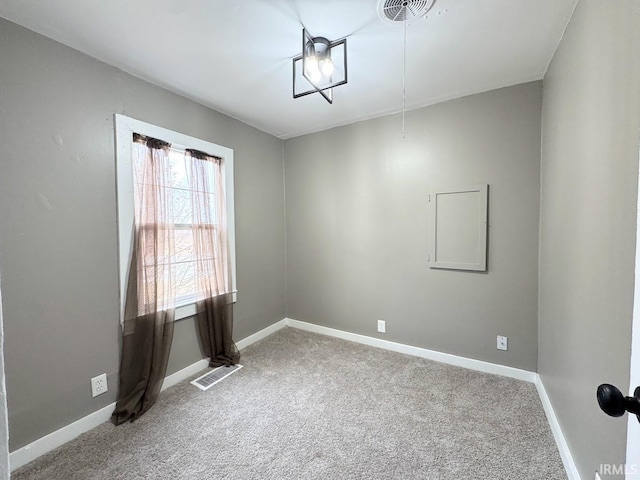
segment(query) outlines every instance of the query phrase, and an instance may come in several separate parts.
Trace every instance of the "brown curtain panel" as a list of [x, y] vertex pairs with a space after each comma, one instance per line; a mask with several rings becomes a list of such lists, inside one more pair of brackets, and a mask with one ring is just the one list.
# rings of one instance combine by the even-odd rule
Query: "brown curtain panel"
[[238, 350], [232, 339], [233, 329], [233, 309], [231, 271], [228, 237], [224, 178], [222, 160], [194, 150], [187, 150], [185, 155], [193, 216], [192, 226], [196, 263], [196, 281], [198, 297], [197, 306], [197, 324], [204, 352], [210, 359], [210, 367], [216, 367], [238, 363], [240, 356]]
[[170, 190], [171, 185], [168, 143], [134, 134], [133, 153], [135, 216], [133, 254], [129, 271], [123, 330], [118, 396], [112, 422], [117, 425], [134, 420], [147, 411], [156, 401], [165, 376], [173, 334], [174, 299], [172, 255], [174, 240]]

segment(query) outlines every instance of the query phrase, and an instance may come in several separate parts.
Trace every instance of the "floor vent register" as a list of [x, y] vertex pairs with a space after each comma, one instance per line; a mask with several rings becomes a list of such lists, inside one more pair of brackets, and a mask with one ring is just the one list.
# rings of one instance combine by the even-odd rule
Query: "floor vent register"
[[242, 365], [236, 364], [234, 365], [218, 367], [212, 370], [190, 382], [192, 384], [202, 390], [207, 390], [227, 377], [241, 369]]

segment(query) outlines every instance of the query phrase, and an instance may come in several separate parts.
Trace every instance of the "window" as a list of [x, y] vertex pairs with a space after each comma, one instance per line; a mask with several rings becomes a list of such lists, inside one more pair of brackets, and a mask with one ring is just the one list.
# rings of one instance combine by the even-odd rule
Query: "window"
[[[123, 320], [128, 272], [133, 245], [134, 206], [141, 176], [139, 172], [144, 159], [136, 149], [144, 147], [132, 141], [134, 133], [163, 140], [172, 144], [168, 153], [171, 184], [167, 193], [170, 204], [167, 216], [162, 225], [173, 230], [173, 256], [166, 262], [171, 264], [171, 274], [176, 290], [176, 319], [184, 318], [195, 314], [196, 288], [196, 273], [193, 242], [193, 231], [194, 223], [191, 202], [192, 191], [188, 181], [189, 162], [202, 162], [202, 166], [209, 176], [208, 168], [213, 168], [213, 163], [185, 155], [185, 149], [199, 150], [220, 159], [225, 192], [215, 192], [215, 182], [207, 182], [207, 187], [195, 194], [207, 196], [207, 200], [213, 205], [218, 201], [220, 195], [225, 194], [231, 271], [233, 293], [235, 298], [235, 240], [233, 206], [233, 150], [145, 123], [120, 115], [116, 115], [116, 140], [118, 207], [120, 290], [121, 321]], [[217, 228], [215, 214], [201, 221], [197, 228]], [[140, 234], [144, 236], [146, 230], [157, 226], [140, 225]], [[213, 169], [210, 173], [213, 179]]]

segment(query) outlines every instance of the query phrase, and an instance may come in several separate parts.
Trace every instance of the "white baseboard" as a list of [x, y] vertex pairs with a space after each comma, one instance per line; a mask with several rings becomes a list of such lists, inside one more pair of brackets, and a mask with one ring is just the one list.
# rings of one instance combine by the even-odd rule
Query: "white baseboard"
[[569, 480], [581, 480], [581, 478], [574, 461], [572, 455], [561, 428], [541, 378], [537, 373], [535, 384], [557, 446], [567, 474]]
[[163, 391], [173, 386], [190, 377], [207, 368], [209, 364], [209, 358], [204, 358], [185, 368], [166, 377], [163, 382], [161, 389]]
[[[115, 408], [115, 402], [39, 439], [15, 451], [10, 453], [10, 468], [12, 472], [19, 468], [88, 431], [109, 420]], [[192, 376], [208, 367], [209, 360], [205, 358], [177, 372], [166, 377], [163, 382], [162, 390], [169, 388]], [[284, 319], [236, 343], [238, 348], [242, 349], [264, 338], [287, 325]]]
[[287, 318], [286, 322], [287, 326], [343, 339], [371, 346], [440, 362], [469, 369], [508, 377], [529, 382], [534, 384], [538, 375], [534, 372], [501, 365], [421, 348], [343, 331]]
[[537, 373], [444, 353], [352, 333], [286, 318], [287, 326], [343, 339], [375, 347], [415, 356], [444, 363], [487, 373], [495, 374], [529, 382], [535, 384], [562, 460], [569, 480], [581, 480], [580, 476], [552, 406], [541, 379]]
[[72, 440], [81, 434], [94, 428], [110, 419], [115, 407], [115, 402], [103, 408], [84, 417], [29, 444], [15, 451], [10, 453], [10, 469], [13, 471], [58, 447]]
[[[109, 420], [115, 408], [115, 402], [103, 408], [84, 417], [29, 444], [15, 451], [10, 453], [10, 469], [13, 471], [75, 438], [88, 431]], [[203, 359], [173, 374], [166, 377], [163, 382], [162, 391], [192, 376], [207, 367], [209, 363], [208, 359]]]
[[[542, 382], [537, 373], [482, 361], [384, 340], [286, 318], [236, 343], [237, 347], [241, 350], [254, 343], [265, 338], [286, 326], [343, 339], [375, 347], [436, 361], [473, 370], [499, 375], [534, 383], [537, 389], [568, 476], [569, 480], [581, 480], [569, 449]], [[109, 420], [115, 407], [113, 403], [37, 440], [30, 444], [15, 451], [10, 454], [10, 467], [13, 471], [86, 432]], [[208, 359], [203, 359], [165, 378], [162, 388], [164, 390], [194, 375], [208, 366]]]
[[244, 339], [236, 342], [237, 349], [241, 350], [256, 342], [265, 338], [288, 325], [285, 318], [271, 325]]

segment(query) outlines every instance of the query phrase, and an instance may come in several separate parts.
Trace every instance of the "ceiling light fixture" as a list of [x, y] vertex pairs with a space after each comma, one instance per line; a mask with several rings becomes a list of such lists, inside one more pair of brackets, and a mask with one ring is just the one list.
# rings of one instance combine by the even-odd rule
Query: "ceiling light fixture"
[[402, 92], [402, 138], [405, 138], [406, 87], [407, 53], [407, 23], [420, 18], [424, 18], [434, 6], [437, 0], [380, 0], [378, 4], [378, 16], [386, 23], [394, 25], [399, 23], [403, 23], [403, 77], [402, 81], [403, 85]]
[[332, 42], [324, 37], [313, 37], [303, 28], [302, 39], [302, 54], [293, 58], [293, 99], [315, 93], [320, 93], [328, 103], [333, 104], [333, 88], [347, 83], [347, 61], [346, 38]]

